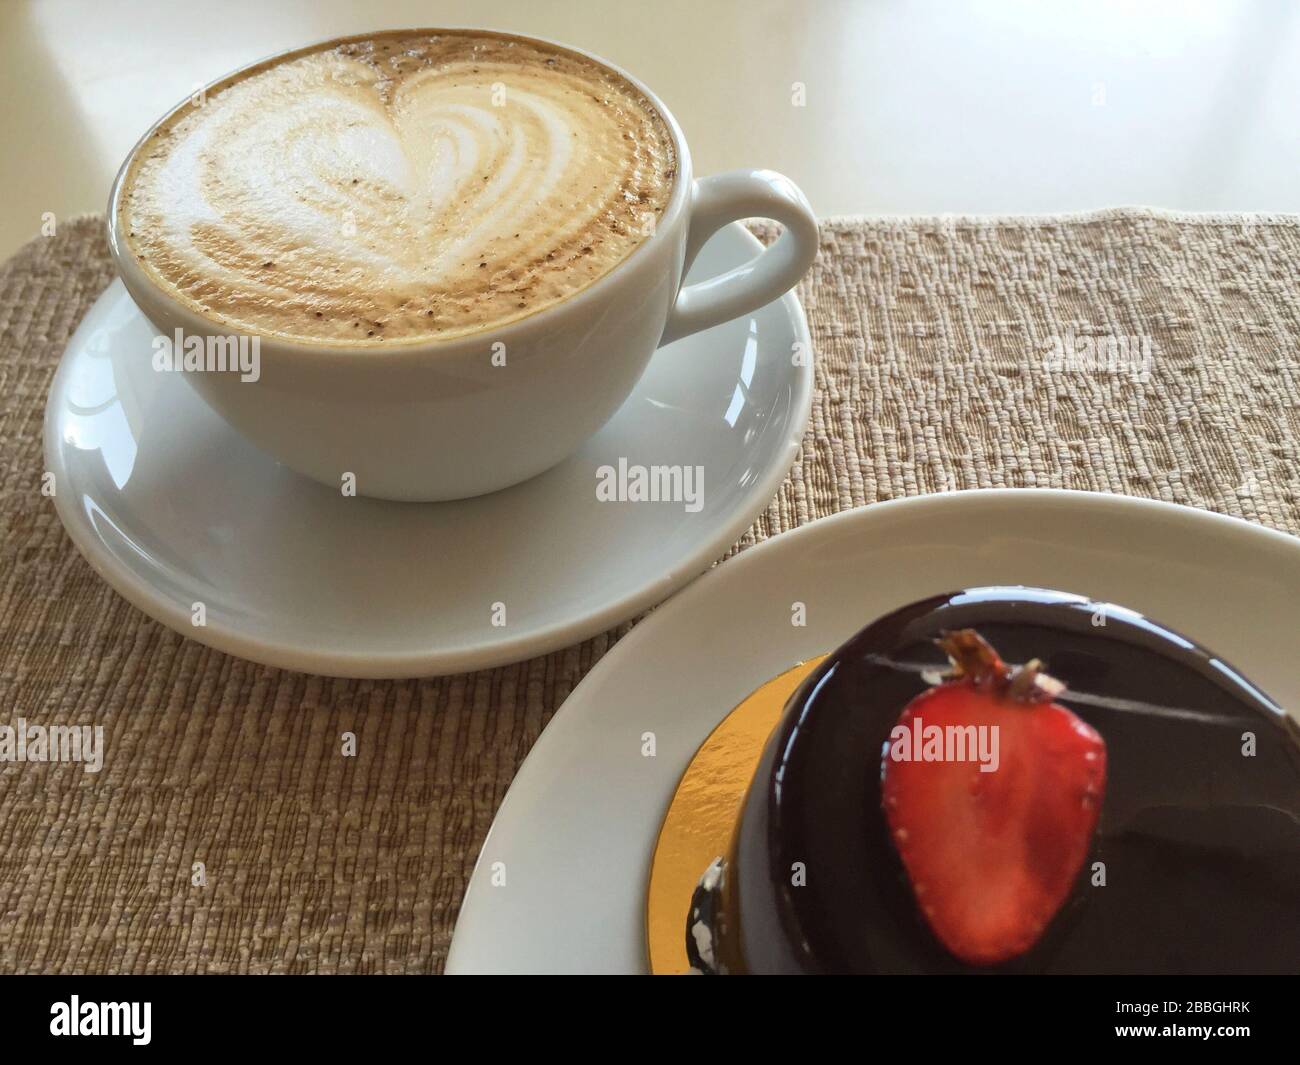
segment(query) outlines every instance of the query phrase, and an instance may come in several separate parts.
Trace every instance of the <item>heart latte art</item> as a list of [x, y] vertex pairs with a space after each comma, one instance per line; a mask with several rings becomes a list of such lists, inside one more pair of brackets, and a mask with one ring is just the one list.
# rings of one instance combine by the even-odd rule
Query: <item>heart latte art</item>
[[450, 338], [506, 323], [573, 295], [609, 271], [648, 236], [670, 197], [677, 168], [672, 139], [663, 119], [637, 89], [611, 70], [572, 53], [494, 34], [391, 34], [327, 45], [243, 71], [174, 112], [138, 150], [128, 170], [118, 208], [130, 251], [159, 285], [195, 309], [236, 329], [304, 342], [367, 344]]

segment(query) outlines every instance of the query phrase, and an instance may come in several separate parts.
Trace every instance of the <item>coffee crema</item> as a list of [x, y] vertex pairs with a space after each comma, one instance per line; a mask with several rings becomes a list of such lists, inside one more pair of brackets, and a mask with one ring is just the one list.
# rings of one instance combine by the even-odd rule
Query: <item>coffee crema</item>
[[453, 338], [505, 324], [572, 296], [611, 270], [649, 236], [671, 197], [677, 166], [673, 139], [664, 119], [639, 90], [607, 67], [570, 52], [507, 36], [464, 32], [404, 32], [327, 43], [240, 72], [179, 109], [140, 146], [128, 169], [117, 209], [130, 251], [157, 284], [192, 308], [235, 329], [306, 343], [367, 344]]

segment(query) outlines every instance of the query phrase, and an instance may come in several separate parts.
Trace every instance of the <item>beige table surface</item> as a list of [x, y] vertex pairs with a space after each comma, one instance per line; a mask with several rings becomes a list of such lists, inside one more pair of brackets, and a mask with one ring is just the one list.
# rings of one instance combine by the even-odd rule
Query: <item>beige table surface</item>
[[[738, 165], [780, 169], [802, 185], [819, 213], [1027, 213], [1139, 204], [1194, 210], [1300, 210], [1300, 5], [1289, 0], [1238, 0], [1123, 3], [1009, 0], [970, 3], [779, 0], [493, 0], [491, 4], [461, 0], [220, 0], [0, 0], [0, 258], [37, 232], [46, 211], [58, 217], [103, 208], [112, 176], [136, 138], [166, 109], [198, 85], [266, 54], [320, 38], [382, 27], [480, 24], [550, 37], [601, 53], [653, 86], [682, 123], [702, 174]], [[803, 86], [804, 106], [795, 106], [796, 83]]]

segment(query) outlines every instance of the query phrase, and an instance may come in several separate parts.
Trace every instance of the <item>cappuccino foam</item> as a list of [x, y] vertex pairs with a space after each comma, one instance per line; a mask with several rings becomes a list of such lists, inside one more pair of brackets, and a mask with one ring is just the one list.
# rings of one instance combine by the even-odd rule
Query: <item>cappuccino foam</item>
[[241, 72], [178, 109], [138, 150], [129, 167], [118, 208], [127, 246], [152, 279], [189, 306], [238, 330], [305, 342], [372, 344], [457, 337], [519, 319], [574, 294], [607, 273], [649, 235], [672, 194], [677, 162], [667, 123], [643, 94], [613, 71], [574, 53], [500, 35], [449, 32], [393, 34], [326, 44]]

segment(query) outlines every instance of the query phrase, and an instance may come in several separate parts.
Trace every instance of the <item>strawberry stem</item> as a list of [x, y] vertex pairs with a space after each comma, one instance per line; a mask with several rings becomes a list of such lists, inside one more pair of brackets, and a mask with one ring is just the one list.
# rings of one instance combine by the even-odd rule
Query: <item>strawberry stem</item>
[[1065, 684], [1043, 672], [1041, 660], [1034, 659], [1022, 666], [1008, 666], [989, 643], [973, 629], [944, 631], [935, 642], [948, 656], [953, 666], [952, 679], [966, 680], [978, 688], [1014, 702], [1033, 704], [1050, 701], [1064, 691]]

